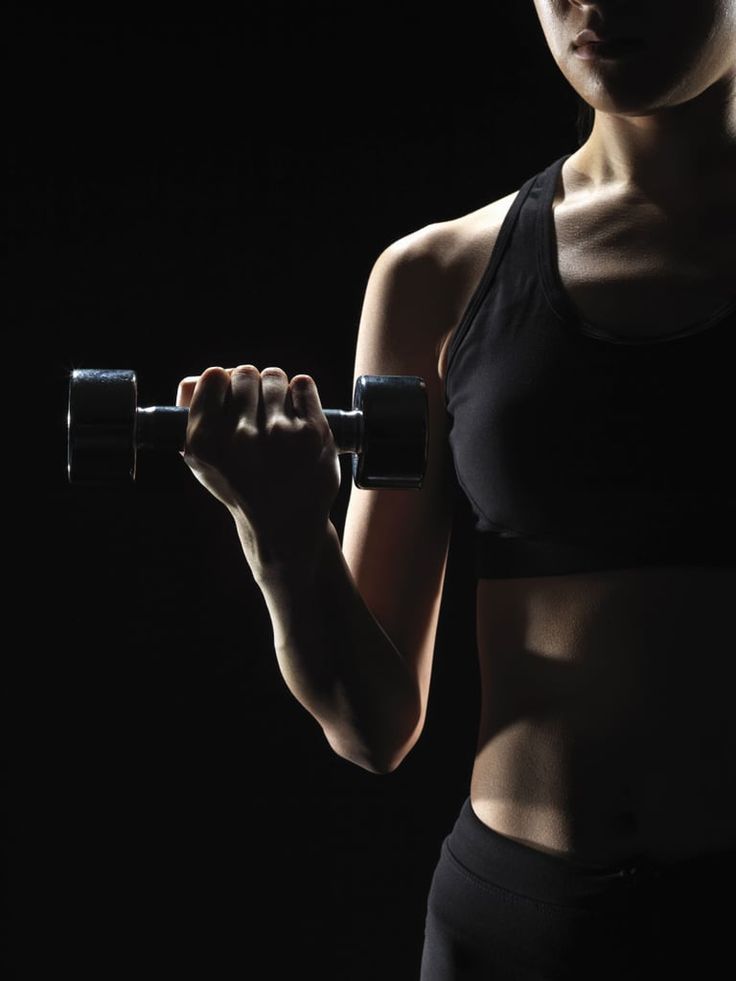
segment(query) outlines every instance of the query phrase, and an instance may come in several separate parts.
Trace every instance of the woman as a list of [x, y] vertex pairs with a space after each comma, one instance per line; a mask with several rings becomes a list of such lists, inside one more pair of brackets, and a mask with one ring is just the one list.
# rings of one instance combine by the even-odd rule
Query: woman
[[474, 512], [477, 549], [477, 637], [482, 686], [480, 731], [468, 797], [442, 847], [428, 899], [421, 979], [657, 978], [675, 969], [709, 978], [729, 949], [731, 912], [717, 886], [731, 884], [736, 865], [734, 628], [736, 504], [727, 466], [735, 418], [730, 383], [736, 351], [736, 4], [730, 0], [654, 0], [640, 3], [534, 0], [551, 55], [576, 92], [595, 112], [593, 130], [578, 151], [554, 162], [511, 194], [458, 219], [432, 224], [388, 246], [370, 272], [359, 329], [354, 374], [420, 374], [427, 384], [431, 425], [427, 473], [422, 491], [352, 489], [342, 544], [328, 516], [339, 487], [339, 464], [314, 381], [273, 368], [213, 368], [181, 382], [176, 402], [191, 407], [184, 460], [232, 513], [244, 551], [269, 608], [279, 666], [292, 693], [320, 723], [334, 752], [377, 774], [394, 771], [420, 738], [425, 717], [457, 479]]

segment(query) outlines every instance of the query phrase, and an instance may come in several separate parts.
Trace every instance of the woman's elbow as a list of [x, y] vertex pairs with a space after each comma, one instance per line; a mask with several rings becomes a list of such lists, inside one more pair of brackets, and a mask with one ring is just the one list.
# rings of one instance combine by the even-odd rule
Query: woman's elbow
[[324, 728], [324, 735], [332, 751], [341, 758], [375, 775], [386, 775], [395, 771], [402, 763], [417, 740], [412, 740], [411, 744], [394, 753], [384, 753], [372, 752], [361, 746], [349, 745], [338, 736]]

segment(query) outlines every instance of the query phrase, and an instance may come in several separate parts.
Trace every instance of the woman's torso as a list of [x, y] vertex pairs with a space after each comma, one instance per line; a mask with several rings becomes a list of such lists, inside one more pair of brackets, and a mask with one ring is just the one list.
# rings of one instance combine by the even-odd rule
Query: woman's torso
[[[544, 851], [609, 863], [641, 854], [668, 860], [736, 844], [736, 716], [730, 708], [736, 680], [734, 632], [731, 609], [736, 593], [736, 569], [681, 566], [619, 570], [528, 578], [479, 579], [477, 589], [477, 635], [482, 694], [480, 728], [469, 796], [477, 816], [497, 831]], [[736, 265], [736, 203], [711, 188], [712, 202], [667, 209], [617, 193], [591, 194], [572, 156], [565, 162], [553, 206], [559, 276], [576, 310], [588, 323], [614, 332], [626, 323], [631, 336], [653, 336], [653, 326], [665, 321], [671, 333], [713, 312], [733, 296], [733, 269]], [[453, 265], [458, 321], [481, 278], [513, 194], [454, 222]], [[442, 343], [437, 371], [444, 382], [451, 331]]]

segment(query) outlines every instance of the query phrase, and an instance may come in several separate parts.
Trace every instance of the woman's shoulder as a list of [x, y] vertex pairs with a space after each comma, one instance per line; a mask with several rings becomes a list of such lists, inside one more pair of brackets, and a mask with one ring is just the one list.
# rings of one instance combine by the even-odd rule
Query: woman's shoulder
[[385, 269], [384, 280], [396, 284], [393, 292], [402, 297], [402, 305], [426, 311], [423, 336], [429, 334], [437, 359], [437, 371], [440, 378], [445, 378], [447, 350], [453, 334], [483, 276], [505, 217], [518, 193], [518, 189], [466, 214], [428, 224], [392, 242], [379, 257], [375, 266]]
[[383, 252], [395, 261], [434, 268], [439, 272], [449, 272], [474, 264], [479, 257], [487, 257], [506, 215], [518, 193], [518, 189], [470, 212], [430, 223], [405, 235], [391, 243]]

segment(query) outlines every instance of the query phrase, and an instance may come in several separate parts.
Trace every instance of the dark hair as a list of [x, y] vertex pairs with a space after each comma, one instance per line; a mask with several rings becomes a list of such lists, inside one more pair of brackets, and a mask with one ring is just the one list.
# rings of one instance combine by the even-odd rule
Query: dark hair
[[595, 117], [595, 112], [593, 108], [579, 96], [577, 96], [578, 105], [577, 118], [577, 134], [580, 147], [582, 146], [591, 134]]

